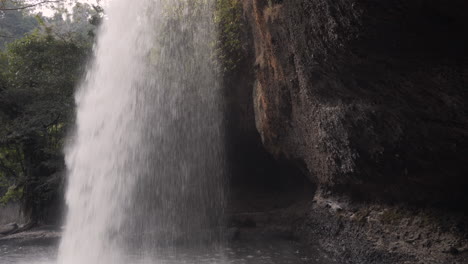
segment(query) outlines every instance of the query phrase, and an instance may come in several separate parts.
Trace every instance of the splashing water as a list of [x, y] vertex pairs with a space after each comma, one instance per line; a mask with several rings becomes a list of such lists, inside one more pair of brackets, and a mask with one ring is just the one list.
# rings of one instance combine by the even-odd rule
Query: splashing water
[[215, 66], [212, 57], [215, 29], [212, 19], [212, 4], [210, 0], [113, 0], [107, 10], [107, 17], [100, 31], [95, 49], [95, 57], [76, 96], [77, 107], [76, 130], [66, 151], [66, 163], [69, 171], [68, 187], [66, 197], [68, 208], [65, 231], [59, 248], [58, 263], [63, 264], [121, 263], [128, 254], [143, 254], [181, 244], [216, 241], [218, 228], [222, 221], [224, 199], [223, 182], [224, 166], [222, 122], [222, 99]]

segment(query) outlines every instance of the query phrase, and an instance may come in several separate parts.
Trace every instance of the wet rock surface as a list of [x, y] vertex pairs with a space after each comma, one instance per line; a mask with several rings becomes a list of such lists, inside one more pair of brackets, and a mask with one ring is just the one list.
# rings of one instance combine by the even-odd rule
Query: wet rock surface
[[[317, 241], [325, 251], [337, 257], [343, 263], [432, 263], [436, 264], [453, 263], [466, 263], [468, 259], [466, 248], [468, 244], [468, 237], [466, 231], [468, 224], [467, 216], [462, 212], [447, 211], [446, 209], [420, 208], [398, 205], [391, 206], [375, 203], [357, 203], [345, 198], [319, 194], [315, 198], [311, 205], [305, 221], [298, 229], [296, 234], [306, 241]], [[330, 204], [338, 204], [342, 210], [334, 211]]]
[[18, 229], [18, 225], [15, 223], [11, 223], [6, 225], [0, 226], [0, 235], [7, 235], [12, 233]]
[[[238, 123], [250, 130], [238, 130], [236, 139], [248, 138], [262, 142], [263, 146], [278, 163], [289, 165], [283, 170], [262, 171], [258, 168], [274, 166], [274, 162], [258, 162], [258, 155], [254, 154], [248, 158], [253, 165], [239, 173], [244, 176], [237, 189], [243, 189], [250, 184], [247, 179], [255, 179], [264, 185], [237, 196], [250, 202], [232, 219], [241, 231], [264, 227], [322, 249], [338, 263], [466, 263], [467, 224], [466, 213], [468, 174], [468, 111], [467, 107], [468, 55], [466, 51], [468, 23], [462, 14], [468, 12], [468, 3], [459, 0], [449, 3], [437, 0], [399, 1], [339, 1], [309, 0], [285, 1], [279, 0], [265, 1], [243, 0], [245, 26], [248, 30], [246, 58], [242, 63], [243, 72], [255, 74], [229, 81], [244, 104], [243, 113], [253, 112], [246, 118], [238, 117]], [[271, 189], [271, 183], [285, 178], [298, 179], [299, 175], [309, 179], [313, 186], [304, 192], [304, 196], [273, 195], [265, 199], [256, 197]], [[258, 139], [252, 131], [253, 125], [258, 130]], [[279, 184], [294, 192], [299, 190]], [[248, 147], [237, 151], [248, 153]], [[292, 204], [302, 204], [299, 209]]]
[[[59, 227], [53, 226], [40, 226], [22, 231], [24, 232], [11, 233], [8, 235], [0, 236], [0, 245], [4, 246], [5, 245], [17, 247], [28, 246], [53, 246], [58, 245], [59, 240], [61, 236], [61, 231]], [[16, 229], [17, 230], [21, 229], [23, 226]]]
[[255, 76], [253, 96], [256, 125], [266, 149], [274, 155], [301, 163], [310, 179], [325, 188], [355, 196], [359, 199], [372, 199], [452, 205], [466, 200], [468, 141], [467, 98], [468, 64], [466, 49], [468, 23], [459, 15], [461, 10], [468, 11], [468, 4], [457, 0], [450, 7], [439, 1], [325, 1], [321, 0], [303, 1], [258, 1], [244, 0], [244, 7], [254, 42], [255, 58], [253, 69]]
[[326, 263], [355, 264], [373, 263], [374, 264], [425, 263], [444, 264], [448, 263], [463, 264], [468, 261], [468, 236], [466, 231], [468, 227], [468, 217], [463, 211], [456, 212], [445, 209], [425, 208], [403, 205], [389, 205], [379, 203], [357, 202], [342, 196], [336, 196], [318, 191], [313, 197], [296, 195], [293, 202], [275, 207], [265, 201], [272, 201], [276, 199], [287, 200], [284, 194], [275, 194], [267, 198], [263, 195], [258, 198], [246, 197], [249, 206], [239, 207], [231, 214], [230, 223], [237, 235], [232, 240], [242, 243], [250, 241], [271, 239], [293, 241], [300, 244]]

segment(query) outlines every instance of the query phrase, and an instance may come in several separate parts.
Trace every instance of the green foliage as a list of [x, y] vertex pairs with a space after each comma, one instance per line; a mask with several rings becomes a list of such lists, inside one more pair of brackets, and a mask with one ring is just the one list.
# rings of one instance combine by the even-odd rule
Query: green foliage
[[32, 9], [26, 9], [2, 11], [2, 7], [5, 9], [10, 9], [37, 4], [37, 1], [24, 1], [0, 0], [0, 49], [5, 49], [7, 44], [28, 34], [37, 31], [47, 35], [52, 35], [57, 38], [72, 40], [75, 42], [88, 43], [92, 43], [95, 36], [95, 31], [102, 21], [104, 11], [102, 7], [98, 6], [80, 3], [75, 3], [71, 9], [63, 6], [66, 1], [59, 3], [55, 3], [53, 9], [55, 14], [51, 17], [44, 16], [36, 10]]
[[235, 69], [242, 58], [242, 41], [241, 37], [243, 24], [242, 23], [242, 8], [240, 0], [217, 0], [216, 3], [215, 22], [218, 28], [217, 55], [224, 72]]
[[8, 82], [8, 88], [2, 92], [2, 98], [5, 103], [2, 108], [4, 114], [13, 117], [7, 128], [5, 137], [8, 141], [25, 139], [31, 134], [37, 134], [41, 136], [49, 135], [49, 128], [68, 121], [73, 107], [72, 95], [74, 86], [81, 73], [81, 66], [86, 53], [83, 49], [72, 42], [55, 39], [49, 35], [44, 36], [33, 34], [9, 44], [7, 55], [8, 66], [4, 74]]
[[87, 39], [77, 37], [73, 34], [59, 36], [52, 30], [37, 31], [9, 44], [4, 52], [0, 52], [0, 204], [20, 198], [31, 217], [38, 217], [42, 208], [55, 196], [62, 181], [60, 171], [64, 171], [64, 164], [62, 151], [65, 134], [69, 126], [73, 121], [74, 103], [73, 98], [74, 88], [84, 72], [85, 61], [91, 50], [92, 37]]
[[0, 205], [5, 205], [10, 202], [14, 202], [18, 201], [22, 198], [23, 192], [23, 188], [19, 188], [16, 186], [10, 186], [4, 196], [0, 198]]
[[81, 44], [88, 43], [92, 43], [95, 36], [95, 31], [102, 21], [104, 10], [99, 6], [93, 6], [81, 3], [76, 3], [70, 11], [66, 9], [58, 9], [53, 17], [41, 17], [41, 23], [42, 29], [45, 34], [53, 35], [58, 38], [63, 39], [73, 40], [73, 42], [80, 42]]
[[[15, 10], [11, 11], [0, 11], [0, 49], [4, 49], [7, 44], [17, 39], [22, 37], [26, 34], [32, 32], [38, 25], [37, 21], [35, 16], [25, 11], [19, 10]], [[9, 8], [16, 7], [12, 1], [3, 1], [2, 6]]]

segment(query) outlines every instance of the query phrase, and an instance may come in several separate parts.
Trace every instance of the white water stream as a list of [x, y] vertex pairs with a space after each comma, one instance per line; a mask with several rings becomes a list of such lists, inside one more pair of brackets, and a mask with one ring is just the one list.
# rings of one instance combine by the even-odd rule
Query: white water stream
[[157, 252], [158, 248], [170, 248], [177, 244], [208, 243], [216, 240], [222, 217], [224, 200], [223, 189], [224, 160], [222, 122], [222, 100], [213, 57], [212, 45], [215, 35], [215, 28], [213, 24], [211, 0], [113, 0], [107, 10], [107, 18], [99, 33], [94, 59], [89, 67], [87, 75], [76, 95], [77, 108], [76, 130], [66, 151], [66, 162], [69, 173], [66, 200], [68, 208], [65, 231], [59, 248], [58, 264], [111, 264], [127, 262], [127, 256], [135, 254], [141, 256]]

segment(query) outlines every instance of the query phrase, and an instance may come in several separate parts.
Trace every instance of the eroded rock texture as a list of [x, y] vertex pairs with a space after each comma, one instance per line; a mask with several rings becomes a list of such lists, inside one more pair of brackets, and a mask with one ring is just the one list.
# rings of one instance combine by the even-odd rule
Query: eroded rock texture
[[243, 0], [243, 8], [252, 29], [255, 52], [255, 85], [253, 94], [256, 124], [264, 145], [271, 154], [303, 163], [310, 178], [324, 188], [349, 193], [358, 198], [377, 198], [410, 201], [458, 201], [466, 198], [465, 191], [468, 179], [468, 141], [467, 106], [468, 74], [467, 53], [468, 23], [464, 16], [468, 11], [468, 4], [461, 0], [447, 2], [440, 0], [427, 1], [421, 0], [339, 0], [335, 1], [319, 0]]

